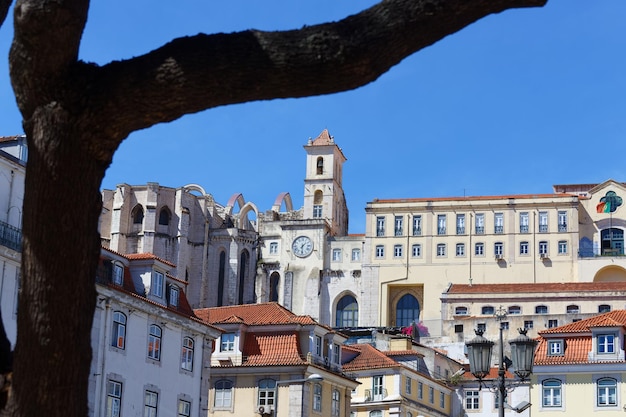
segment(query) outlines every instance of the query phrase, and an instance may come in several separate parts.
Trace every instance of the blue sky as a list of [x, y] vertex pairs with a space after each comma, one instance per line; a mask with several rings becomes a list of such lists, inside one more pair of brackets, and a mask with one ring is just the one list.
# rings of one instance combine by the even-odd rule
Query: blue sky
[[[553, 184], [601, 182], [610, 178], [625, 182], [626, 121], [626, 2], [622, 0], [550, 0], [545, 8], [511, 10], [484, 19], [411, 56], [370, 85], [349, 92], [312, 98], [263, 101], [213, 109], [131, 134], [121, 146], [103, 182], [103, 188], [114, 188], [118, 183], [141, 184], [151, 181], [175, 188], [190, 183], [200, 184], [223, 205], [237, 191], [264, 211], [270, 208], [275, 197], [284, 190], [291, 193], [296, 208], [302, 205], [305, 152], [301, 147], [327, 127], [348, 159], [344, 167], [344, 186], [350, 212], [350, 233], [364, 233], [364, 205], [375, 198], [399, 198], [551, 192]], [[225, 1], [188, 0], [178, 4], [140, 0], [94, 0], [91, 7], [80, 55], [82, 59], [101, 64], [142, 54], [176, 37], [200, 33], [229, 32], [251, 28], [267, 30], [288, 29], [342, 18], [374, 3], [370, 1], [286, 1], [233, 0]], [[0, 67], [0, 135], [22, 134], [21, 120], [12, 96], [5, 59]], [[0, 56], [7, 56], [13, 29], [8, 21], [0, 31]]]

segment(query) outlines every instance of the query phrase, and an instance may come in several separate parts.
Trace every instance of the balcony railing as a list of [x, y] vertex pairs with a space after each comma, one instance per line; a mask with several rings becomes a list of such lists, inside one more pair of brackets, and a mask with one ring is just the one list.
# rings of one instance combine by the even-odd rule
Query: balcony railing
[[527, 225], [520, 225], [520, 233], [529, 233], [529, 226]]
[[494, 228], [494, 233], [497, 234], [503, 234], [504, 232], [504, 227], [502, 226], [496, 225]]
[[402, 228], [398, 228], [394, 230], [394, 235], [397, 236], [402, 236], [403, 232]]
[[376, 234], [377, 237], [381, 237], [384, 236], [384, 229], [379, 229], [381, 228], [377, 229]]
[[382, 388], [380, 389], [366, 389], [365, 392], [365, 401], [381, 401], [388, 396], [386, 388]]
[[445, 235], [446, 233], [446, 227], [438, 227], [438, 235]]
[[562, 223], [558, 225], [558, 231], [561, 232], [567, 232], [567, 225], [568, 224]]
[[476, 226], [475, 229], [475, 233], [478, 235], [483, 235], [485, 233], [484, 228], [484, 226]]
[[422, 232], [421, 227], [417, 227], [419, 228], [414, 228], [413, 231], [413, 236], [421, 236], [422, 234]]
[[461, 235], [465, 234], [465, 227], [459, 226], [457, 226], [457, 235]]
[[0, 244], [14, 250], [18, 252], [22, 252], [22, 233], [21, 229], [17, 228], [6, 223], [0, 221]]
[[546, 224], [540, 224], [539, 227], [539, 232], [542, 233], [547, 233], [548, 231], [548, 225]]

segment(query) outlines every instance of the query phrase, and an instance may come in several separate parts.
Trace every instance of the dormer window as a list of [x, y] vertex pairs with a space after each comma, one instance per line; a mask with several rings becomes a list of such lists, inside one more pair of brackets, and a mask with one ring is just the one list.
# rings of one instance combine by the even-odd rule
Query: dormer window
[[323, 353], [322, 350], [322, 337], [317, 335], [315, 337], [315, 354], [320, 357], [321, 357]]
[[548, 356], [563, 356], [564, 354], [564, 350], [563, 346], [564, 344], [563, 340], [549, 340], [548, 343]]
[[124, 271], [122, 266], [118, 264], [114, 264], [113, 267], [112, 276], [112, 280], [115, 285], [120, 285], [120, 287], [123, 283], [123, 271]]
[[153, 271], [152, 274], [152, 279], [150, 291], [151, 295], [161, 298], [163, 297], [164, 276], [161, 272]]
[[234, 351], [235, 333], [225, 333], [221, 335], [221, 340], [220, 351], [223, 352], [230, 352]]
[[597, 339], [597, 354], [611, 354], [615, 353], [615, 334], [598, 334]]
[[171, 285], [169, 289], [169, 303], [171, 306], [178, 307], [179, 303], [179, 289], [176, 285]]
[[332, 345], [333, 355], [332, 357], [333, 363], [338, 364], [340, 363], [340, 346], [337, 344], [335, 343]]

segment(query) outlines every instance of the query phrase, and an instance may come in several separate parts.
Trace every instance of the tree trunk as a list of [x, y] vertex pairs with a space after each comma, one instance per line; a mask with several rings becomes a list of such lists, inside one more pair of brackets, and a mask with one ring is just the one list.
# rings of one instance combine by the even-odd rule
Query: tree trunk
[[8, 409], [22, 416], [56, 416], [87, 416], [87, 389], [91, 357], [91, 329], [95, 303], [95, 276], [100, 244], [97, 227], [101, 206], [99, 190], [105, 167], [95, 161], [83, 147], [93, 139], [92, 132], [75, 129], [79, 124], [69, 118], [64, 109], [52, 106], [37, 113], [26, 130], [30, 142], [26, 178], [26, 195], [24, 201], [24, 217], [29, 220], [24, 223], [23, 262], [23, 280], [19, 303], [18, 325], [19, 331], [15, 353], [13, 390]]

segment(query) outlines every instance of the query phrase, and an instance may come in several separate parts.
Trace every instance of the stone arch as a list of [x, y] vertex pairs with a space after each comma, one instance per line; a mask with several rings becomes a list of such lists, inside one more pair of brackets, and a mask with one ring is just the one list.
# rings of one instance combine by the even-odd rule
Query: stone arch
[[190, 192], [196, 191], [197, 192], [204, 196], [205, 195], [207, 195], [206, 191], [200, 185], [191, 183], [193, 184], [188, 184], [182, 187], [185, 191]]
[[249, 221], [248, 217], [248, 213], [251, 211], [255, 213], [257, 221], [259, 217], [259, 211], [255, 204], [251, 202], [248, 202], [243, 205], [240, 210], [238, 219], [239, 225], [238, 225], [240, 229], [247, 229], [250, 227], [256, 231], [257, 229], [258, 221], [253, 223]]
[[[333, 314], [333, 321], [337, 327], [358, 327], [359, 317], [359, 301], [356, 295], [352, 291], [346, 290], [337, 295], [333, 303], [332, 316]], [[354, 321], [353, 326], [346, 326], [339, 323], [341, 318], [338, 315], [338, 308], [340, 307], [340, 303], [347, 300], [347, 298], [351, 298], [356, 305], [356, 309], [351, 308], [350, 310], [355, 312], [356, 317], [348, 318], [348, 321]]]
[[596, 272], [594, 276], [593, 282], [626, 282], [626, 269], [620, 266], [616, 265], [607, 265]]
[[240, 211], [245, 204], [245, 201], [242, 193], [236, 193], [231, 196], [226, 205], [225, 210], [226, 214], [231, 216], [233, 212], [233, 208], [236, 202], [238, 204]]
[[419, 305], [419, 316], [422, 316], [424, 309], [424, 303], [423, 286], [390, 286], [388, 292], [388, 297], [389, 301], [388, 306], [388, 326], [395, 326], [396, 320], [396, 307], [402, 297], [409, 294], [416, 298]]
[[280, 212], [280, 206], [281, 208], [283, 201], [285, 204], [285, 208], [287, 212], [293, 211], [293, 206], [291, 197], [289, 193], [290, 192], [281, 192], [277, 197], [272, 207], [272, 211], [278, 213]]

